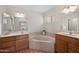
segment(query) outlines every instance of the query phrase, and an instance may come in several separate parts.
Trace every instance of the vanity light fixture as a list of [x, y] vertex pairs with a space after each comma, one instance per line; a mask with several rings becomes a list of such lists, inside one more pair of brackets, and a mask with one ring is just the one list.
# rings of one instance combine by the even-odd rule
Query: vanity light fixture
[[72, 5], [67, 7], [61, 12], [67, 14], [70, 12], [75, 12], [78, 6]]
[[10, 17], [10, 15], [5, 12], [3, 14], [4, 17]]
[[69, 9], [70, 11], [71, 12], [77, 11], [76, 10], [78, 6], [72, 5], [72, 7], [71, 5]]
[[70, 12], [68, 9], [65, 9], [61, 12], [67, 14]]
[[16, 12], [15, 15], [15, 17], [24, 17], [24, 13], [18, 12]]

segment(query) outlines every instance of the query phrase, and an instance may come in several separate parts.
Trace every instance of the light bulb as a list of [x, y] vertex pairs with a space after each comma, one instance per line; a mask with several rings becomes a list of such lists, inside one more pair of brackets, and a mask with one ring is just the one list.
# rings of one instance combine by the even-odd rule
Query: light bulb
[[76, 11], [77, 7], [78, 6], [70, 6], [70, 9], [69, 7], [70, 12], [72, 12]]

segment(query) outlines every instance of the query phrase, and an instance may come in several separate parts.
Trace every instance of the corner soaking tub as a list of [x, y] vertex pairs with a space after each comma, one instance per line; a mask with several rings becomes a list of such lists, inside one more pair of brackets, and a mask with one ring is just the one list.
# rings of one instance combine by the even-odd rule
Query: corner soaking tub
[[47, 36], [39, 35], [35, 35], [37, 36], [32, 36], [29, 41], [29, 48], [34, 49], [35, 49], [47, 52], [54, 52], [54, 50], [55, 38], [53, 38], [49, 36], [45, 35]]

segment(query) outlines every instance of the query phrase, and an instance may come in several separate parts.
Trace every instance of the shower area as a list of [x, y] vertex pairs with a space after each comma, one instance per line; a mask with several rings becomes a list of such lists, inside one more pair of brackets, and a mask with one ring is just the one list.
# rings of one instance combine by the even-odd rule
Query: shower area
[[44, 18], [46, 17], [43, 17], [43, 23], [41, 32], [35, 32], [30, 34], [29, 37], [30, 35], [29, 44], [29, 48], [38, 50], [46, 52], [51, 52], [49, 53], [54, 52], [55, 38], [56, 37], [52, 34], [47, 32], [46, 29], [46, 25], [47, 23], [51, 23], [51, 19], [52, 18], [48, 18], [50, 21], [48, 21]]

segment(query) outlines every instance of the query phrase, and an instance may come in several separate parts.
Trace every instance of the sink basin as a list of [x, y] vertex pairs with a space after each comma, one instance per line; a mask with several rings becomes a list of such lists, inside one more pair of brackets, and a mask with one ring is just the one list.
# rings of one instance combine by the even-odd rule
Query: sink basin
[[79, 40], [79, 36], [78, 32], [76, 33], [75, 31], [75, 33], [63, 32], [61, 32], [56, 34], [59, 34], [71, 37], [78, 38]]
[[71, 36], [74, 36], [79, 35], [78, 33], [70, 32], [61, 32], [60, 34]]

